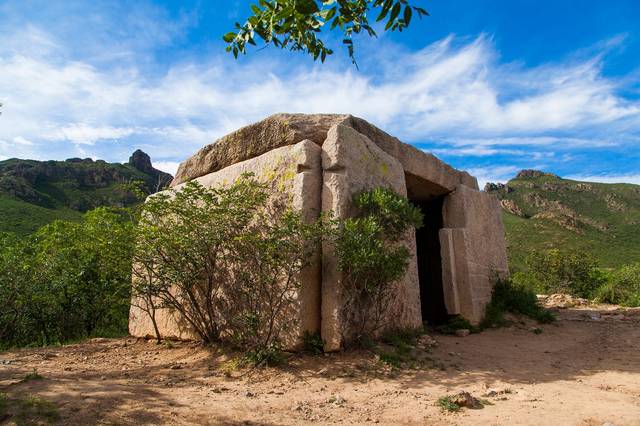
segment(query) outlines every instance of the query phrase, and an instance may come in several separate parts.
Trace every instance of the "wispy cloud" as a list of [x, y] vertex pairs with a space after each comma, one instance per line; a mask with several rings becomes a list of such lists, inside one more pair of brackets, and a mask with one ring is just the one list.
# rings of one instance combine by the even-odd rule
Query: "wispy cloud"
[[521, 169], [516, 166], [497, 166], [495, 167], [490, 167], [470, 168], [468, 171], [477, 178], [479, 186], [482, 189], [487, 182], [505, 182], [514, 177], [516, 173]]
[[[82, 153], [123, 158], [127, 150], [142, 146], [168, 170], [203, 145], [235, 128], [280, 111], [353, 113], [369, 120], [406, 141], [417, 143], [429, 141], [432, 152], [450, 158], [483, 157], [507, 157], [541, 161], [561, 158], [578, 150], [636, 145], [640, 134], [640, 102], [620, 95], [622, 82], [603, 76], [602, 56], [595, 54], [580, 61], [575, 59], [529, 68], [516, 64], [502, 64], [490, 38], [484, 35], [465, 43], [450, 36], [417, 52], [395, 51], [381, 40], [381, 59], [374, 73], [372, 64], [363, 63], [361, 73], [346, 65], [283, 64], [277, 58], [238, 62], [217, 57], [206, 61], [184, 60], [172, 64], [161, 74], [144, 72], [144, 64], [119, 57], [134, 49], [125, 44], [97, 58], [94, 51], [84, 59], [75, 57], [67, 39], [63, 40], [32, 24], [14, 32], [10, 40], [0, 47], [0, 99], [5, 105], [0, 121], [0, 156], [70, 156]], [[474, 168], [480, 180], [500, 180], [520, 167], [500, 164], [496, 167], [486, 164]], [[146, 35], [141, 43], [150, 43], [159, 28], [140, 14], [136, 29]], [[171, 27], [172, 34], [179, 34], [180, 23]], [[158, 43], [168, 42], [160, 36]]]
[[179, 166], [179, 162], [163, 161], [157, 161], [153, 163], [154, 167], [175, 176]]
[[613, 183], [631, 183], [640, 185], [640, 174], [627, 174], [617, 175], [603, 174], [601, 175], [572, 175], [566, 176], [567, 179], [571, 179], [575, 180], [592, 182]]

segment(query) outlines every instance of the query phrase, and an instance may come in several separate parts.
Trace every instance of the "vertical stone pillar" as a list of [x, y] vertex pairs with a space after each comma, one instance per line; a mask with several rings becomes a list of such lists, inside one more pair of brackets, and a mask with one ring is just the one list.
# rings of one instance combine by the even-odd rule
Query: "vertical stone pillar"
[[[322, 146], [323, 187], [322, 192], [322, 210], [326, 213], [332, 213], [338, 220], [352, 216], [355, 212], [352, 205], [352, 198], [357, 192], [378, 187], [389, 188], [406, 197], [406, 186], [403, 168], [398, 161], [385, 152], [365, 136], [348, 126], [337, 124], [330, 129]], [[341, 297], [342, 279], [331, 244], [325, 243], [323, 247], [322, 290], [322, 321], [321, 330], [327, 352], [338, 350], [342, 347], [342, 331], [346, 325], [342, 323], [340, 312], [342, 301]], [[407, 246], [412, 254], [412, 259], [404, 279], [397, 284], [396, 296], [388, 311], [389, 319], [388, 328], [419, 327], [421, 323], [418, 274], [417, 273], [415, 235], [411, 232], [406, 242]]]

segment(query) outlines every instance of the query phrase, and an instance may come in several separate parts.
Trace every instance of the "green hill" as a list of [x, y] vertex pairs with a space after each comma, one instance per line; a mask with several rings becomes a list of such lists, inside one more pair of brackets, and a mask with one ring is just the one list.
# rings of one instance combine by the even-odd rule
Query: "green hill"
[[0, 232], [13, 232], [20, 235], [31, 233], [43, 225], [58, 219], [71, 220], [78, 220], [84, 212], [99, 206], [128, 207], [141, 201], [130, 189], [130, 184], [137, 181], [142, 182], [143, 191], [150, 194], [168, 185], [172, 177], [168, 174], [153, 168], [148, 155], [137, 149], [126, 164], [110, 163], [100, 160], [74, 158], [63, 161], [43, 161], [12, 159], [0, 161]]
[[506, 184], [487, 183], [485, 192], [495, 193], [501, 201], [511, 268], [515, 270], [521, 269], [528, 253], [536, 250], [556, 248], [568, 251], [578, 250], [590, 253], [598, 260], [601, 266], [611, 268], [634, 262], [640, 261], [640, 185], [592, 183], [563, 179], [555, 175], [534, 170], [524, 170]]

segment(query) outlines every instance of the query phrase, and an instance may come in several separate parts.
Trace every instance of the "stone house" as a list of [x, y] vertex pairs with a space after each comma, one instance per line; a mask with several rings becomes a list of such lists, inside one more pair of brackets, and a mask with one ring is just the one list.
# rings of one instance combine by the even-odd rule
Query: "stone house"
[[[278, 114], [238, 130], [203, 148], [181, 164], [170, 186], [177, 190], [185, 182], [195, 179], [205, 186], [221, 185], [232, 181], [245, 172], [253, 172], [258, 179], [272, 183], [274, 190], [288, 195], [305, 220], [316, 220], [322, 212], [333, 212], [339, 219], [353, 215], [352, 196], [361, 190], [384, 186], [404, 195], [424, 212], [425, 226], [407, 237], [405, 243], [413, 255], [405, 276], [397, 285], [396, 296], [389, 310], [392, 328], [418, 327], [425, 321], [438, 322], [450, 315], [460, 315], [475, 323], [481, 321], [496, 277], [508, 275], [506, 251], [500, 205], [495, 196], [479, 191], [477, 180], [466, 172], [457, 170], [431, 155], [402, 142], [363, 120], [349, 115], [330, 115]], [[305, 330], [320, 332], [328, 351], [341, 348], [340, 288], [341, 277], [331, 250], [324, 246], [319, 261], [303, 272], [301, 289], [298, 294], [299, 329], [293, 335], [301, 336]], [[188, 339], [189, 331], [181, 327], [169, 311], [157, 315], [162, 335]], [[144, 313], [132, 306], [130, 316], [130, 333], [135, 336], [154, 335], [151, 323]]]

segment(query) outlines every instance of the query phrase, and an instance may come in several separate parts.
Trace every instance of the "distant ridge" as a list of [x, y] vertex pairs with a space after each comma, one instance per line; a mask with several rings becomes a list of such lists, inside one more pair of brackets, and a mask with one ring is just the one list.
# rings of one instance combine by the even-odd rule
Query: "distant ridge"
[[137, 149], [126, 164], [108, 163], [102, 160], [71, 158], [64, 161], [43, 161], [15, 159], [0, 161], [0, 232], [14, 232], [18, 234], [26, 234], [34, 231], [43, 225], [57, 219], [78, 220], [84, 212], [100, 206], [123, 207], [134, 205], [142, 201], [130, 189], [129, 184], [140, 180], [145, 193], [150, 194], [166, 187], [172, 179], [172, 175], [153, 168], [149, 155]]
[[580, 250], [592, 254], [603, 267], [615, 267], [640, 260], [640, 185], [584, 182], [562, 178], [554, 174], [538, 170], [527, 169], [520, 172], [505, 184], [499, 183], [486, 183], [484, 191], [496, 194], [502, 205], [511, 268], [520, 269], [528, 252], [556, 248], [568, 251]]

